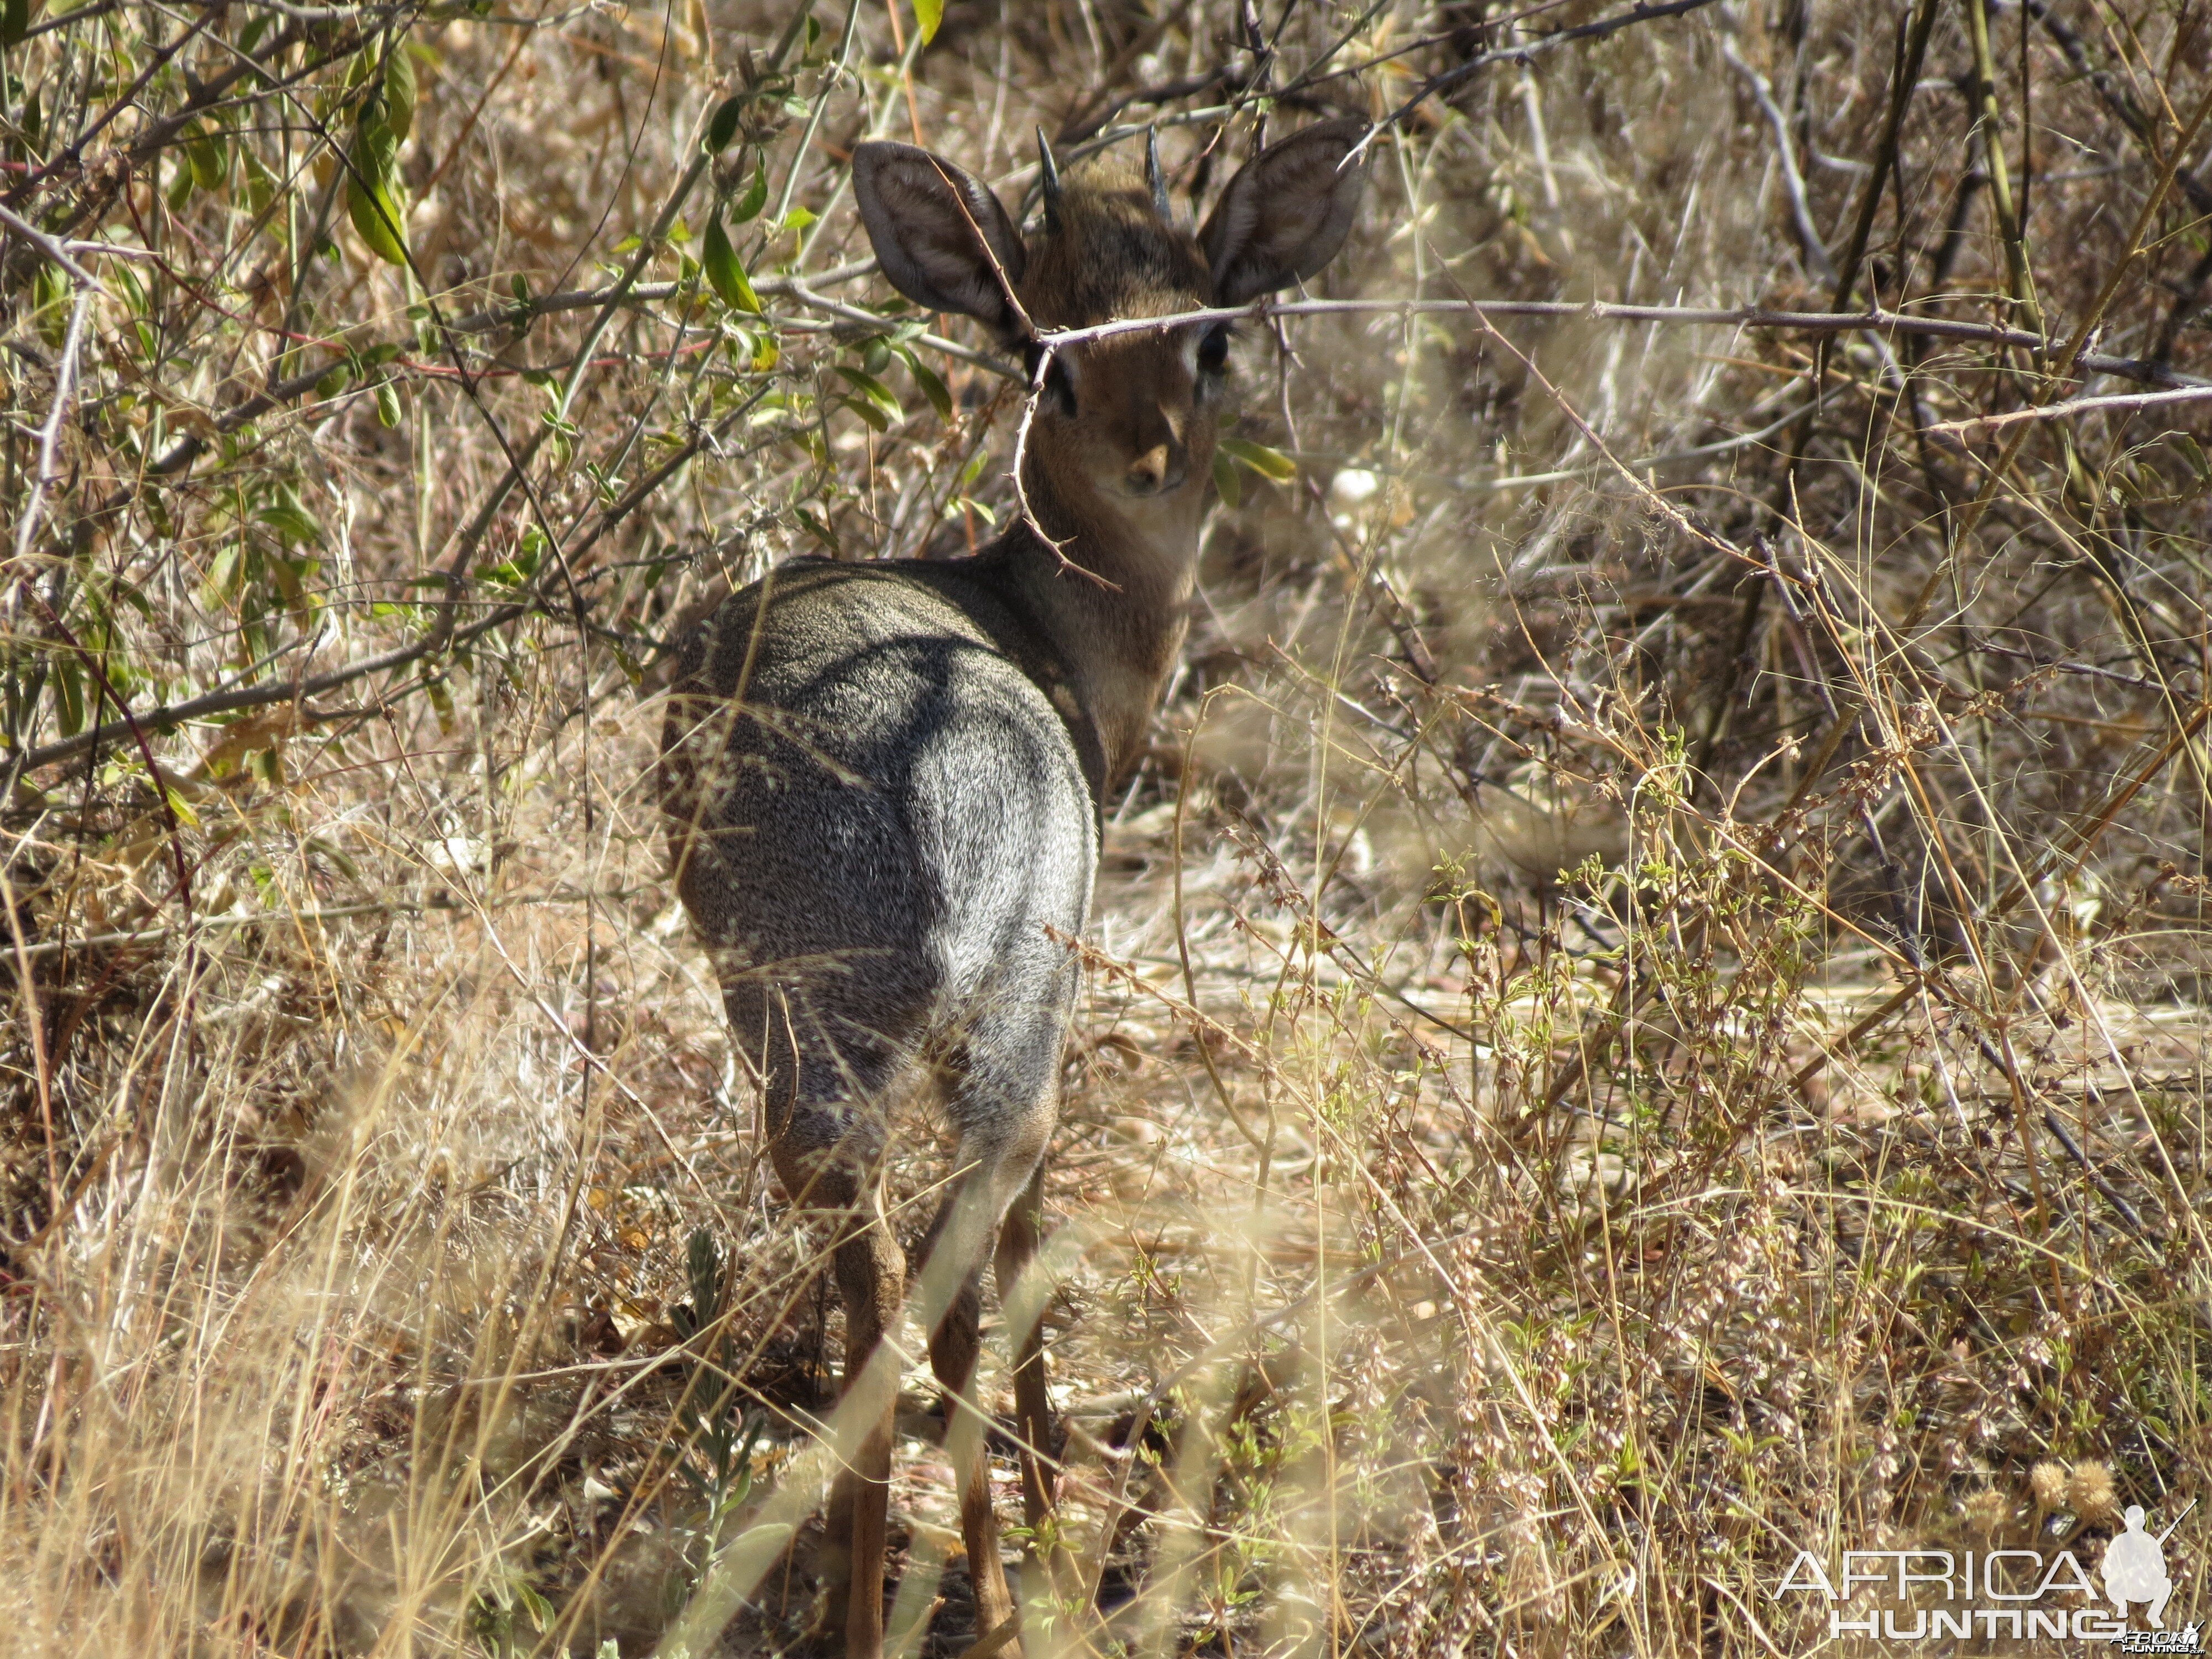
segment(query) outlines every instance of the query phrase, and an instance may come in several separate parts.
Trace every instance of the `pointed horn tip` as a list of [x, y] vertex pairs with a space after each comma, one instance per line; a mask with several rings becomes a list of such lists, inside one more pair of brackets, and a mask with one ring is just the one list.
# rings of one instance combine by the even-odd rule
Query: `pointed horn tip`
[[1163, 221], [1172, 222], [1173, 217], [1167, 185], [1158, 154], [1157, 125], [1148, 125], [1146, 132], [1146, 171], [1148, 187], [1155, 212]]
[[1049, 139], [1040, 124], [1035, 130], [1041, 173], [1040, 189], [1046, 231], [1055, 232], [1059, 227], [1061, 182]]

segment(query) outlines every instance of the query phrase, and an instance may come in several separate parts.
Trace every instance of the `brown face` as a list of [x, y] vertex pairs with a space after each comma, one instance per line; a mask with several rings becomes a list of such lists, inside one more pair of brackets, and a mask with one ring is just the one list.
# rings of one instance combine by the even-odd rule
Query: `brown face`
[[1209, 475], [1215, 447], [1217, 411], [1224, 399], [1228, 331], [1224, 325], [1113, 337], [1056, 355], [1039, 420], [1051, 422], [1055, 448], [1076, 463], [1102, 493], [1134, 500], [1170, 495]]
[[[1343, 243], [1361, 194], [1361, 156], [1373, 134], [1365, 121], [1349, 117], [1321, 122], [1271, 146], [1236, 173], [1195, 236], [1173, 223], [1156, 156], [1143, 171], [1109, 154], [1068, 168], [1063, 181], [1046, 150], [1047, 226], [1032, 241], [991, 190], [960, 167], [912, 146], [871, 140], [854, 152], [855, 195], [883, 270], [906, 297], [930, 310], [955, 312], [981, 319], [1009, 348], [1035, 347], [1030, 328], [1051, 331], [1248, 303], [1320, 271]], [[1053, 473], [1133, 509], [1146, 501], [1172, 518], [1194, 510], [1212, 467], [1228, 343], [1225, 327], [1200, 325], [1114, 336], [1058, 351], [1031, 432], [1034, 455]]]
[[[1041, 450], [1076, 470], [1103, 495], [1133, 503], [1196, 489], [1210, 475], [1224, 384], [1230, 333], [1225, 324], [1123, 333], [1055, 351], [1034, 427]], [[1174, 314], [1211, 304], [1211, 282], [1192, 239], [1158, 218], [1140, 181], [1126, 174], [1071, 175], [1056, 228], [1034, 242], [1021, 297], [1040, 328], [1076, 328], [1115, 319]]]

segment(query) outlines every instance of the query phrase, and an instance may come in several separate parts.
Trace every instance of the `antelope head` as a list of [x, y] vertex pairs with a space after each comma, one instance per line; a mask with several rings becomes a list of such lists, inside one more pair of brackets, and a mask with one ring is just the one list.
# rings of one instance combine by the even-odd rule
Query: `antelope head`
[[1162, 506], [1184, 509], [1194, 522], [1211, 470], [1232, 331], [1225, 321], [1141, 330], [1054, 348], [1049, 331], [1242, 305], [1316, 272], [1340, 250], [1351, 226], [1364, 179], [1355, 157], [1367, 125], [1350, 118], [1319, 123], [1269, 147], [1232, 178], [1203, 227], [1194, 231], [1174, 220], [1155, 145], [1148, 141], [1143, 169], [1106, 155], [1060, 170], [1042, 134], [1042, 225], [1027, 239], [991, 189], [962, 168], [917, 147], [883, 141], [860, 145], [854, 160], [856, 194], [864, 222], [886, 277], [919, 306], [976, 318], [1044, 377], [1032, 425], [1026, 489], [1042, 489], [1079, 522], [1097, 505], [1143, 520]]

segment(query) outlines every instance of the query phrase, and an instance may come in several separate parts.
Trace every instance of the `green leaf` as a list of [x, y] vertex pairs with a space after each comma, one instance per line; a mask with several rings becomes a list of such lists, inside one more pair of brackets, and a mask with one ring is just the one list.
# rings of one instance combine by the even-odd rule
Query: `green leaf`
[[526, 1582], [518, 1579], [514, 1585], [518, 1596], [529, 1613], [534, 1628], [541, 1634], [549, 1629], [555, 1616], [555, 1612], [550, 1602]]
[[1273, 448], [1243, 439], [1224, 436], [1219, 440], [1219, 448], [1255, 471], [1275, 483], [1285, 483], [1296, 477], [1297, 465], [1291, 458]]
[[30, 26], [30, 0], [4, 0], [4, 3], [0, 3], [0, 46], [12, 46], [25, 39]]
[[402, 410], [396, 387], [390, 380], [380, 380], [375, 385], [374, 392], [380, 424], [388, 429], [395, 428], [401, 423]]
[[1212, 474], [1217, 490], [1223, 502], [1233, 510], [1241, 505], [1241, 478], [1234, 463], [1226, 453], [1217, 452], [1212, 461]]
[[396, 163], [397, 140], [382, 123], [365, 121], [356, 134], [347, 184], [348, 210], [354, 226], [373, 253], [390, 263], [404, 265], [408, 258], [400, 234], [404, 215], [398, 196]]
[[848, 398], [845, 404], [875, 432], [880, 434], [889, 432], [890, 422], [882, 411], [867, 400], [856, 398]]
[[395, 44], [385, 58], [383, 89], [385, 106], [385, 124], [397, 140], [403, 141], [410, 135], [418, 100], [418, 84], [416, 69], [404, 42]]
[[949, 390], [945, 382], [936, 373], [911, 353], [904, 353], [911, 375], [940, 419], [949, 422], [953, 418], [953, 405]]
[[229, 543], [218, 551], [212, 563], [206, 583], [206, 595], [213, 605], [226, 605], [238, 598], [243, 588], [245, 575], [245, 550], [240, 543]]
[[276, 498], [258, 509], [256, 519], [275, 530], [286, 543], [319, 543], [324, 534], [320, 525], [289, 486], [279, 486]]
[[240, 153], [245, 175], [245, 203], [250, 211], [257, 215], [264, 213], [280, 192], [283, 185], [272, 172], [250, 148], [241, 147]]
[[719, 211], [710, 219], [702, 245], [700, 263], [716, 294], [732, 308], [757, 314], [763, 309], [724, 228]]
[[547, 545], [543, 532], [532, 525], [524, 527], [514, 556], [496, 565], [478, 567], [475, 574], [488, 583], [511, 589], [525, 588], [536, 574]]
[[202, 132], [187, 139], [183, 148], [195, 183], [203, 191], [214, 191], [224, 183], [228, 171], [228, 149], [220, 137]]
[[33, 276], [33, 304], [35, 325], [41, 337], [51, 346], [58, 349], [65, 343], [70, 291], [63, 272], [52, 264], [41, 263]]
[[[839, 364], [836, 368], [887, 422], [902, 422], [905, 418], [903, 408], [887, 386], [870, 374]], [[855, 403], [854, 407], [866, 418], [866, 411]], [[878, 424], [878, 430], [885, 429]]]
[[708, 154], [718, 154], [731, 143], [735, 135], [746, 99], [746, 94], [738, 94], [727, 98], [716, 108], [708, 124], [704, 146]]
[[732, 223], [741, 224], [747, 223], [761, 212], [766, 202], [769, 188], [763, 163], [757, 155], [754, 177], [743, 195], [732, 202], [730, 208]]
[[793, 514], [803, 527], [835, 556], [842, 553], [841, 544], [826, 519], [819, 517], [805, 507], [793, 507]]
[[805, 206], [795, 206], [779, 222], [778, 229], [783, 232], [791, 232], [802, 230], [817, 221], [818, 216]]
[[56, 655], [54, 668], [58, 726], [61, 737], [73, 737], [86, 725], [82, 667], [72, 651], [64, 650]]
[[932, 42], [941, 24], [944, 9], [944, 0], [913, 0], [915, 13], [924, 45]]

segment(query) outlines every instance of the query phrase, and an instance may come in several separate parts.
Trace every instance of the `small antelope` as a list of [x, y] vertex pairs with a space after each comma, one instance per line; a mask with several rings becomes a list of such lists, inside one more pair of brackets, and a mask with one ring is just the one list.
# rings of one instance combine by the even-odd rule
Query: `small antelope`
[[[959, 1144], [953, 1175], [928, 1237], [919, 1301], [941, 1387], [980, 1635], [1014, 1619], [988, 1483], [986, 1419], [973, 1396], [982, 1266], [994, 1248], [1004, 1299], [1039, 1244], [1042, 1174], [1079, 975], [1066, 943], [1086, 924], [1105, 789], [1132, 764], [1182, 641], [1223, 392], [1230, 330], [1219, 324], [1123, 332], [1053, 351], [1032, 419], [1020, 483], [1032, 514], [973, 556], [940, 562], [791, 562], [732, 598], [686, 641], [662, 737], [660, 785], [680, 895], [714, 961], [736, 1042], [761, 1085], [771, 1158], [793, 1201], [834, 1218], [834, 1267], [847, 1314], [843, 1422], [861, 1424], [828, 1511], [830, 1614], [854, 1659], [875, 1659], [884, 1643], [883, 1563], [897, 1367], [870, 1359], [903, 1314], [908, 1261], [883, 1212], [882, 1162], [901, 1096], [924, 1081], [941, 1088]], [[1043, 147], [1043, 226], [1029, 240], [989, 188], [958, 167], [901, 143], [863, 143], [852, 161], [858, 206], [884, 276], [918, 306], [975, 318], [1036, 369], [1048, 344], [1036, 331], [1243, 304], [1319, 270], [1343, 244], [1358, 204], [1360, 120], [1317, 124], [1266, 149], [1237, 174], [1196, 235], [1174, 223], [1155, 149], [1143, 171], [1100, 160], [1058, 171]], [[1024, 1504], [1032, 1528], [1048, 1514], [1050, 1418], [1038, 1321], [1012, 1334]]]

